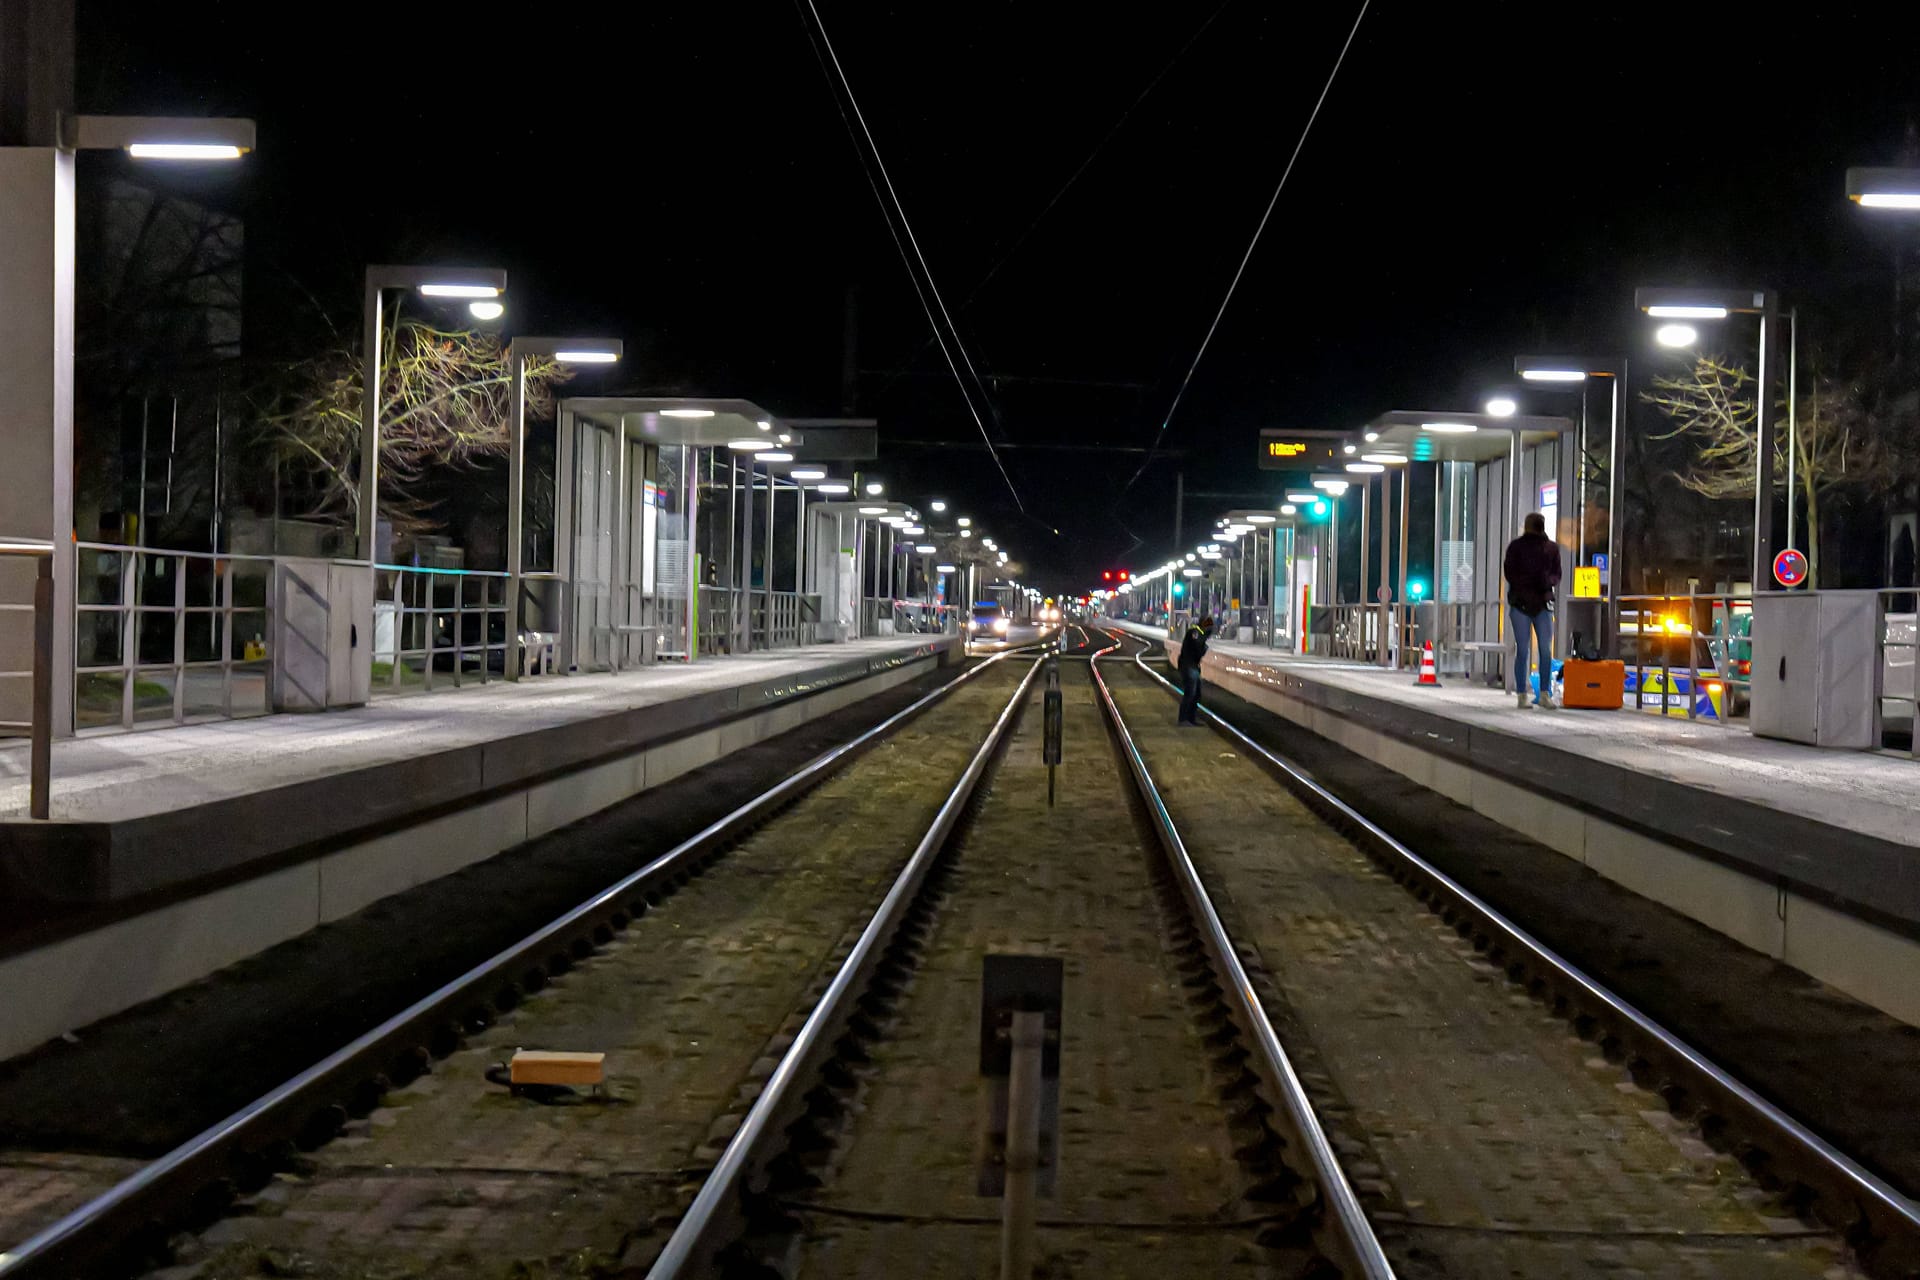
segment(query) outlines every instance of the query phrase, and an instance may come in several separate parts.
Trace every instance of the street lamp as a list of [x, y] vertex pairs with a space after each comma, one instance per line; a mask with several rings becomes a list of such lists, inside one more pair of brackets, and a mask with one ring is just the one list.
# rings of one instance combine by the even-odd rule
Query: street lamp
[[1626, 359], [1568, 355], [1521, 355], [1514, 358], [1514, 370], [1522, 379], [1536, 384], [1580, 391], [1582, 408], [1577, 448], [1579, 465], [1577, 482], [1580, 517], [1576, 538], [1578, 564], [1585, 562], [1585, 518], [1588, 484], [1588, 444], [1586, 420], [1586, 383], [1591, 378], [1609, 378], [1611, 391], [1607, 477], [1609, 486], [1607, 540], [1609, 597], [1618, 593], [1614, 583], [1625, 583], [1618, 564], [1617, 513], [1624, 499], [1620, 475], [1621, 443], [1624, 420], [1623, 386], [1628, 369]]
[[514, 337], [507, 346], [511, 399], [507, 546], [508, 604], [506, 619], [508, 625], [506, 677], [517, 681], [520, 663], [517, 648], [523, 568], [523, 506], [525, 455], [525, 366], [530, 357], [545, 357], [564, 364], [611, 364], [619, 359], [623, 351], [622, 340], [595, 338]]
[[363, 302], [363, 394], [361, 420], [361, 463], [358, 484], [357, 554], [371, 563], [377, 562], [377, 528], [381, 385], [384, 352], [383, 331], [384, 292], [409, 289], [431, 297], [464, 298], [473, 303], [498, 298], [506, 289], [506, 273], [502, 269], [395, 265], [369, 265], [365, 271]]
[[[1635, 290], [1635, 307], [1652, 317], [1676, 320], [1721, 320], [1733, 314], [1751, 314], [1759, 316], [1758, 363], [1756, 402], [1754, 531], [1751, 576], [1752, 591], [1762, 590], [1772, 557], [1773, 532], [1771, 487], [1778, 412], [1769, 386], [1777, 355], [1778, 327], [1782, 317], [1775, 294], [1769, 290], [1733, 290], [1646, 288]], [[1794, 392], [1789, 378], [1789, 400]]]
[[1911, 211], [1920, 209], [1920, 169], [1901, 167], [1854, 167], [1846, 170], [1846, 193], [1849, 199], [1863, 207]]

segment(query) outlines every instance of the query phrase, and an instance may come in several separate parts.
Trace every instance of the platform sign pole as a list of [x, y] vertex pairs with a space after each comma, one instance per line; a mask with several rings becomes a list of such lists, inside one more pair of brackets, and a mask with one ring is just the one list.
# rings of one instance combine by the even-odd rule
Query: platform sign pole
[[1048, 803], [1050, 808], [1054, 807], [1056, 769], [1062, 758], [1063, 704], [1056, 657], [1049, 659], [1046, 685], [1043, 697], [1043, 760], [1048, 770]]

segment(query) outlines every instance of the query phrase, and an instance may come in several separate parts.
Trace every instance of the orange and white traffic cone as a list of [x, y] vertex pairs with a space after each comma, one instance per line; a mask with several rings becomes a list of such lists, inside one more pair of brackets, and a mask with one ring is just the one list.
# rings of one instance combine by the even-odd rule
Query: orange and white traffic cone
[[1423, 646], [1417, 685], [1438, 687], [1439, 683], [1436, 670], [1432, 641], [1426, 641]]

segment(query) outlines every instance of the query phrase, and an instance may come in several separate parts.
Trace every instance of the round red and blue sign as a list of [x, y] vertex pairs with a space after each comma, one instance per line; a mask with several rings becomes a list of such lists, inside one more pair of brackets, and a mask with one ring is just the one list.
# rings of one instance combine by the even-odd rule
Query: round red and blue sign
[[1773, 573], [1777, 581], [1782, 587], [1789, 588], [1797, 587], [1805, 582], [1808, 574], [1808, 563], [1806, 555], [1797, 549], [1789, 548], [1778, 552], [1773, 561]]

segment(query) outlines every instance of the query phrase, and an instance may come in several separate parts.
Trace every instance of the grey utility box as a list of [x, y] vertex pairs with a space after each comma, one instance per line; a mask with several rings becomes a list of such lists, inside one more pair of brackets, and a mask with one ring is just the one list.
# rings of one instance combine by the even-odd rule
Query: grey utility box
[[1880, 746], [1879, 700], [1881, 672], [1877, 594], [1870, 590], [1758, 594], [1754, 599], [1751, 667], [1752, 731], [1758, 735], [1832, 748], [1871, 749]]
[[277, 711], [313, 711], [366, 704], [369, 696], [373, 637], [373, 575], [366, 564], [342, 564], [331, 560], [283, 557], [276, 561], [274, 574], [272, 666], [273, 707]]

